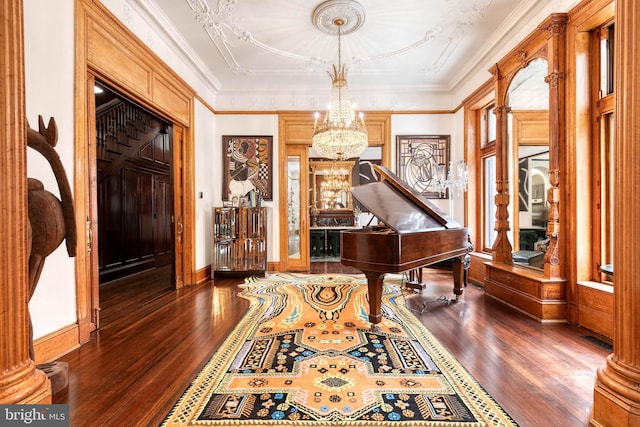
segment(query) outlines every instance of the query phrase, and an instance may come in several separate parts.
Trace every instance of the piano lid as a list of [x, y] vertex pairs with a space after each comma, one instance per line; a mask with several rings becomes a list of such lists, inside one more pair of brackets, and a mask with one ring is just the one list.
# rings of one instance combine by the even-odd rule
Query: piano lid
[[353, 197], [388, 227], [399, 233], [404, 233], [435, 230], [446, 228], [462, 228], [459, 224], [436, 206], [414, 190], [406, 186], [393, 172], [382, 166], [374, 165], [374, 169], [381, 176], [381, 181], [354, 187], [351, 190]]

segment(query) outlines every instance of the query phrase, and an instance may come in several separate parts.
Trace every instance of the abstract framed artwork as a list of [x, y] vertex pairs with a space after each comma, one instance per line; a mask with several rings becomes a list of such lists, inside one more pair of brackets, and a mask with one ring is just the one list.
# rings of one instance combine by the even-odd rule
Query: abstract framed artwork
[[222, 137], [223, 147], [223, 191], [222, 196], [223, 200], [231, 200], [233, 196], [242, 197], [254, 190], [260, 194], [263, 200], [273, 200], [272, 185], [272, 154], [273, 136], [231, 136], [227, 135]]
[[439, 165], [444, 165], [446, 178], [449, 169], [450, 147], [450, 135], [425, 135], [421, 136], [411, 135], [397, 135], [396, 139], [397, 145], [397, 168], [398, 176], [410, 187], [427, 198], [449, 198], [448, 191], [443, 196], [435, 185], [436, 174]]

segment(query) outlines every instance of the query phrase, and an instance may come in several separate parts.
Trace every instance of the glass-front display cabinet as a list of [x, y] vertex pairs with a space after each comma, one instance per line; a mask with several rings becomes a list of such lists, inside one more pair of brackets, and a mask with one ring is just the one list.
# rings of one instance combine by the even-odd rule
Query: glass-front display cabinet
[[212, 212], [213, 230], [212, 269], [212, 278], [216, 275], [222, 275], [226, 273], [247, 274], [265, 273], [267, 261], [266, 246], [267, 242], [266, 221], [266, 207], [215, 207]]

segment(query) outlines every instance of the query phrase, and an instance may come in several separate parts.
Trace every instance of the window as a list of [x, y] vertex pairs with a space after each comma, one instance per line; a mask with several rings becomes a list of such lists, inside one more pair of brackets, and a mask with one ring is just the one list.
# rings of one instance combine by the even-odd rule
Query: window
[[484, 108], [483, 107], [482, 118], [481, 117], [482, 122], [481, 147], [484, 148], [490, 145], [495, 143], [496, 137], [496, 126], [495, 105], [496, 104], [492, 103]]
[[495, 231], [496, 209], [495, 203], [496, 187], [496, 158], [495, 152], [491, 155], [482, 158], [483, 184], [483, 198], [482, 202], [483, 206], [483, 251], [490, 251], [498, 233]]
[[594, 59], [599, 62], [595, 68], [599, 71], [599, 75], [597, 91], [596, 110], [594, 116], [594, 159], [597, 166], [594, 170], [594, 194], [596, 205], [594, 224], [597, 231], [594, 237], [593, 253], [595, 276], [598, 281], [611, 282], [612, 276], [608, 272], [613, 264], [613, 250], [614, 244], [613, 237], [615, 165], [614, 160], [615, 133], [614, 116], [614, 96], [613, 92], [614, 84], [614, 24], [609, 23], [596, 30], [594, 35], [598, 38], [597, 49]]
[[[601, 174], [600, 197], [600, 234], [601, 238], [600, 251], [600, 265], [606, 265], [613, 264], [614, 230], [614, 225], [613, 221], [614, 213], [614, 182], [615, 177], [614, 156], [614, 115], [612, 111], [601, 116], [601, 156], [600, 168]], [[608, 279], [606, 272], [604, 279]]]
[[482, 230], [482, 250], [485, 252], [490, 252], [497, 233], [494, 229], [495, 228], [496, 214], [495, 198], [496, 192], [496, 155], [495, 151], [496, 127], [495, 104], [491, 103], [482, 109], [481, 120], [481, 139], [480, 143], [482, 154], [481, 168], [482, 184], [482, 212], [481, 216]]
[[600, 56], [599, 54], [600, 67], [600, 98], [604, 97], [613, 93], [614, 73], [614, 25], [611, 24], [600, 29], [599, 29], [598, 33], [600, 41], [599, 46]]

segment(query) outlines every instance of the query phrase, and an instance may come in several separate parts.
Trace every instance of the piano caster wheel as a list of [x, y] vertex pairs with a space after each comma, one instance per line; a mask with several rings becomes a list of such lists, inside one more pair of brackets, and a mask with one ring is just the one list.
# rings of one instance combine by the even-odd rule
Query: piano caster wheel
[[372, 323], [370, 328], [371, 332], [381, 332], [381, 326], [380, 328], [379, 324]]

